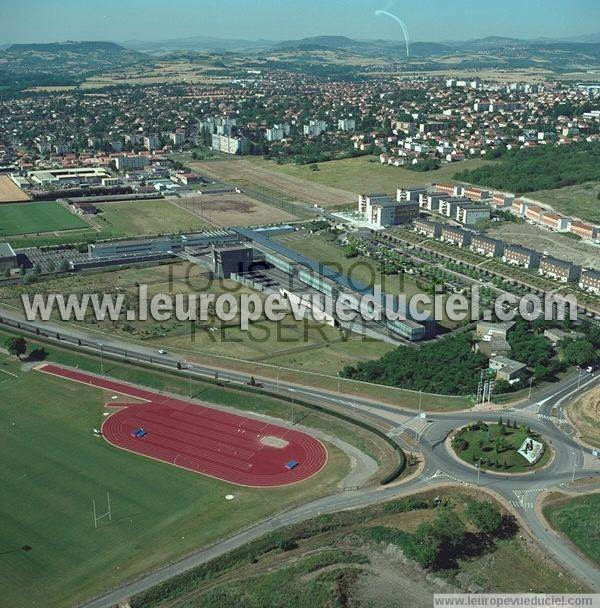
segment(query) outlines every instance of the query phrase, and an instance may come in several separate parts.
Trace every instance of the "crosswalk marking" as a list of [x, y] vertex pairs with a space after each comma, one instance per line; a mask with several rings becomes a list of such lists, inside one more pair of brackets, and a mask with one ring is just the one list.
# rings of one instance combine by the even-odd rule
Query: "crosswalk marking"
[[510, 502], [514, 507], [523, 509], [524, 510], [533, 510], [535, 506], [537, 495], [545, 490], [545, 488], [540, 489], [524, 490], [521, 491], [513, 490], [513, 494], [515, 495], [516, 499], [510, 500]]
[[561, 424], [565, 425], [569, 424], [567, 420], [566, 419], [548, 415], [544, 414], [538, 414], [538, 418], [550, 421], [556, 424]]

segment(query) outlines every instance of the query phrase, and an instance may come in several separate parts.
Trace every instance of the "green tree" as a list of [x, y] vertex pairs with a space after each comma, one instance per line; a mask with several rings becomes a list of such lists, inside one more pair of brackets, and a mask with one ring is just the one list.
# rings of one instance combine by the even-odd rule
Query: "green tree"
[[27, 343], [24, 337], [11, 337], [6, 340], [6, 347], [9, 353], [15, 356], [20, 359], [26, 353], [27, 347]]
[[467, 506], [466, 515], [470, 522], [478, 528], [482, 532], [488, 534], [494, 534], [499, 530], [502, 524], [502, 516], [498, 507], [491, 502], [487, 501], [481, 501], [471, 500]]

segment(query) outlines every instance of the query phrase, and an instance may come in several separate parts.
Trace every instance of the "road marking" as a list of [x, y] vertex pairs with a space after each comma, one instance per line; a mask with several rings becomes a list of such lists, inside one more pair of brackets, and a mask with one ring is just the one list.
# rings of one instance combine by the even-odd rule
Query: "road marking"
[[556, 424], [560, 424], [565, 425], [569, 424], [567, 420], [563, 418], [561, 418], [554, 416], [543, 414], [538, 413], [538, 418], [550, 421]]
[[535, 503], [537, 499], [537, 495], [541, 492], [545, 491], [546, 488], [540, 488], [542, 489], [523, 490], [519, 491], [513, 490], [516, 500], [510, 500], [511, 504], [516, 507], [525, 510], [533, 510], [535, 507]]

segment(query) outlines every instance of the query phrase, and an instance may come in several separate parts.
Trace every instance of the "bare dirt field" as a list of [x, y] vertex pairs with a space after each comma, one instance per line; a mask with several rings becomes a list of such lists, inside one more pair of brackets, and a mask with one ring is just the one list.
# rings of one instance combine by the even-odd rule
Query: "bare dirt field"
[[526, 223], [503, 223], [498, 226], [495, 226], [488, 231], [488, 235], [502, 239], [508, 242], [534, 248], [539, 251], [547, 251], [550, 255], [585, 266], [590, 266], [600, 269], [600, 248], [594, 244], [578, 240], [562, 234], [548, 231]]
[[10, 178], [8, 175], [0, 175], [0, 203], [4, 202], [23, 201], [31, 200]]
[[211, 224], [224, 227], [237, 226], [250, 226], [295, 221], [300, 219], [291, 213], [262, 202], [241, 193], [213, 194], [207, 194], [194, 197], [188, 197], [174, 201], [178, 205], [194, 213]]
[[355, 195], [350, 192], [341, 189], [310, 182], [306, 180], [267, 169], [247, 160], [225, 160], [217, 161], [191, 163], [192, 168], [212, 177], [226, 181], [244, 180], [251, 183], [277, 191], [294, 200], [320, 205], [324, 207], [332, 207], [351, 204], [355, 203]]
[[568, 412], [568, 416], [577, 428], [583, 440], [592, 445], [600, 447], [600, 389], [593, 389], [569, 407]]

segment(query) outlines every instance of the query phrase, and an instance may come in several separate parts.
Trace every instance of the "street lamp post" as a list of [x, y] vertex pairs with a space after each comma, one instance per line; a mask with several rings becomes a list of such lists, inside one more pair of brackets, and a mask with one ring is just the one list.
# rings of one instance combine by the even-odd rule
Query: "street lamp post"
[[103, 348], [102, 344], [98, 344], [100, 350], [100, 354], [101, 372], [102, 377], [104, 374], [103, 355]]
[[477, 470], [477, 486], [481, 485], [480, 484], [480, 471], [481, 465], [482, 464], [478, 463]]
[[572, 475], [572, 482], [573, 484], [575, 477], [576, 465], [577, 463], [576, 454], [577, 453], [573, 452], [574, 459]]
[[419, 413], [421, 413], [422, 405], [422, 390], [419, 390]]

